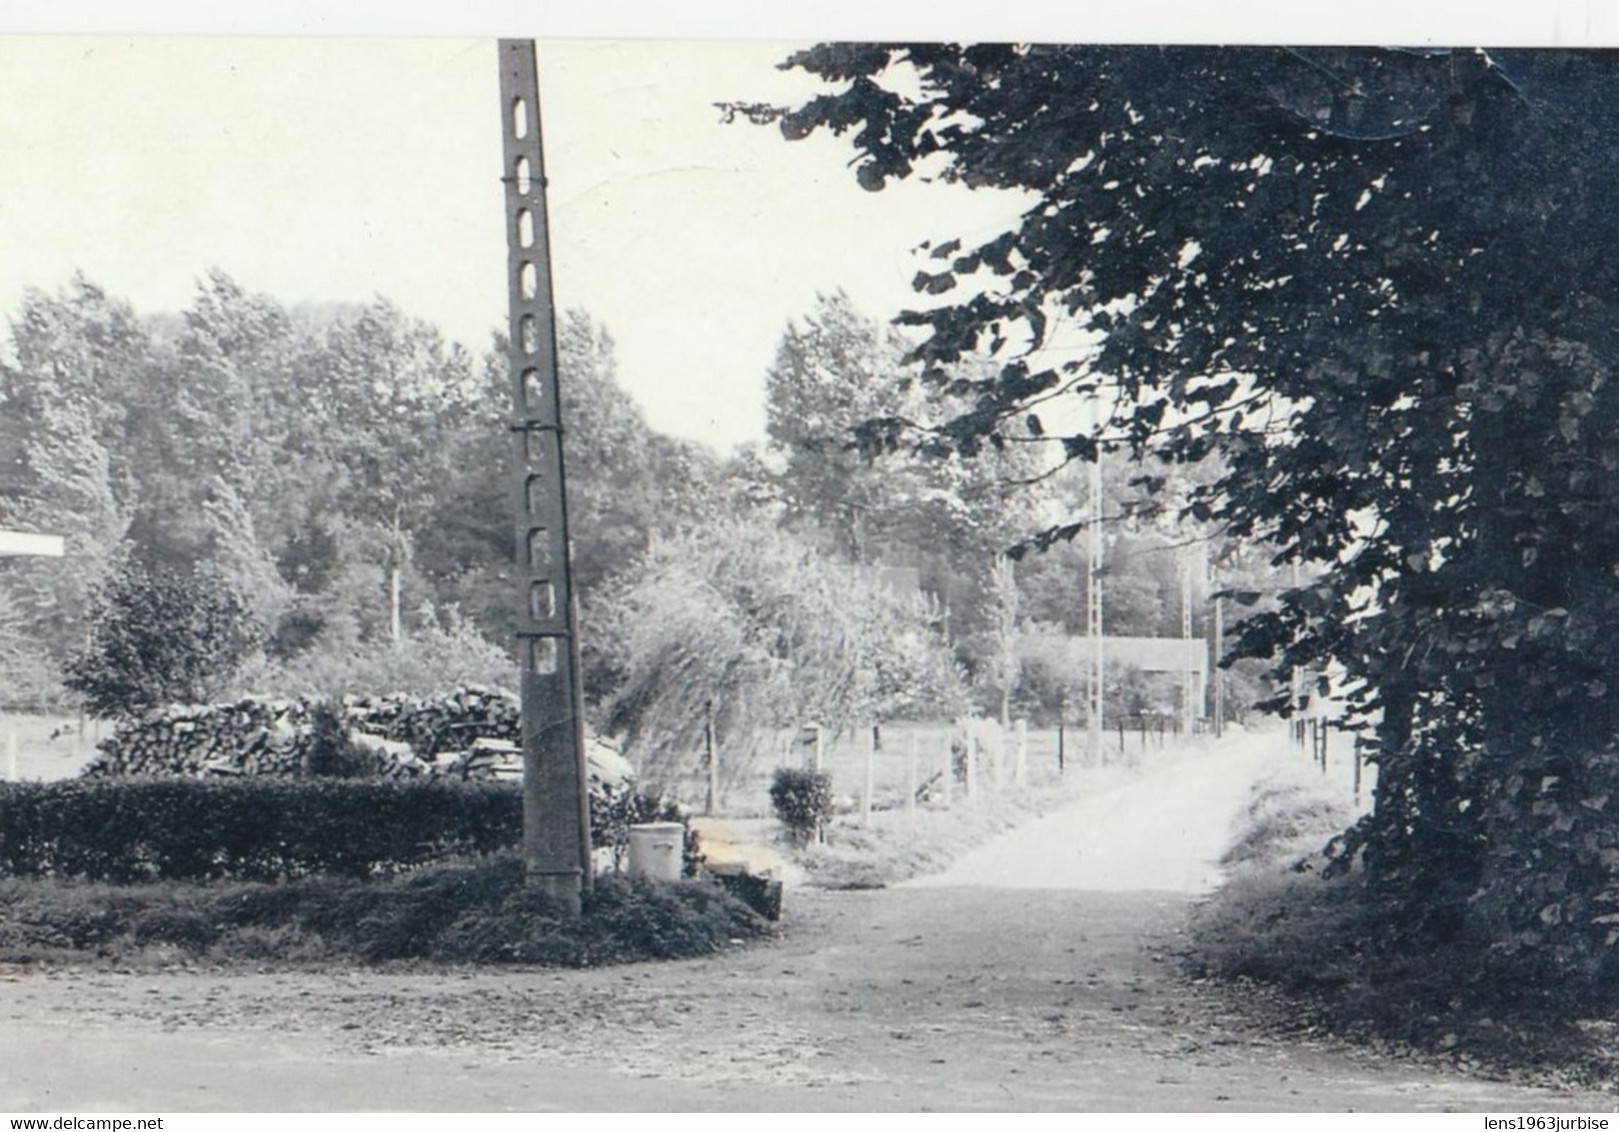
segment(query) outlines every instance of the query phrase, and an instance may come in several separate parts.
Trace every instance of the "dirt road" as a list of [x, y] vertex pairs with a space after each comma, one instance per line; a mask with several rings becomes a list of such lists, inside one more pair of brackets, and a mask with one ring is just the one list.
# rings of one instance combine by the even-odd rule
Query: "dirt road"
[[1213, 879], [1209, 861], [1264, 754], [1239, 745], [1086, 800], [963, 860], [946, 876], [881, 892], [793, 892], [783, 940], [698, 962], [572, 972], [46, 974], [7, 972], [0, 983], [0, 1110], [259, 1110], [728, 1109], [1397, 1110], [1570, 1111], [1612, 1108], [1612, 1095], [1550, 1093], [1452, 1075], [1327, 1043], [1279, 1042], [1254, 1031], [1212, 987], [1186, 984], [1177, 974], [1178, 933], [1191, 899]]

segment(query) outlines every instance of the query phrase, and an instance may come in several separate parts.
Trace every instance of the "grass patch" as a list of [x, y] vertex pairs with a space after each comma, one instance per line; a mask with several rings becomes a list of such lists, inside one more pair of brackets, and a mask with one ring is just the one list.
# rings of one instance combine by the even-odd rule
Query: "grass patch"
[[1355, 819], [1354, 809], [1339, 798], [1326, 796], [1305, 782], [1268, 779], [1257, 784], [1252, 800], [1244, 812], [1235, 838], [1219, 862], [1228, 869], [1297, 864], [1317, 854], [1326, 841], [1349, 826]]
[[963, 854], [1008, 831], [1093, 793], [1116, 786], [1192, 757], [1205, 748], [1194, 743], [1127, 756], [1099, 765], [1071, 762], [1066, 777], [996, 790], [987, 783], [981, 784], [976, 798], [957, 792], [951, 806], [917, 805], [913, 819], [902, 803], [874, 810], [868, 824], [849, 814], [834, 819], [825, 827], [825, 841], [792, 851], [792, 858], [809, 886], [838, 890], [879, 888], [914, 877], [941, 872]]
[[521, 861], [514, 853], [473, 863], [432, 866], [390, 879], [367, 881], [325, 876], [280, 884], [233, 882], [204, 885], [169, 882], [138, 886], [28, 879], [0, 880], [0, 962], [81, 962], [90, 959], [114, 965], [280, 963], [296, 966], [379, 964], [398, 962], [526, 964], [575, 967], [703, 955], [770, 932], [768, 924], [713, 883], [693, 881], [657, 886], [604, 876], [587, 899], [583, 916], [573, 921], [525, 882]]
[[1232, 984], [1269, 1030], [1290, 1034], [1329, 1033], [1391, 1052], [1432, 1056], [1475, 1072], [1560, 1084], [1610, 1084], [1619, 1073], [1619, 1025], [1609, 1021], [1619, 1003], [1613, 990], [1572, 985], [1553, 968], [1525, 970], [1474, 928], [1443, 938], [1415, 931], [1373, 890], [1360, 870], [1325, 879], [1317, 867], [1324, 842], [1349, 824], [1347, 810], [1301, 784], [1261, 783], [1226, 860], [1232, 870], [1226, 884], [1194, 915], [1187, 972]]
[[874, 811], [869, 825], [849, 817], [836, 819], [826, 827], [824, 844], [810, 844], [794, 854], [795, 863], [804, 870], [806, 884], [827, 889], [869, 889], [941, 871], [962, 854], [1004, 832], [1075, 799], [1074, 788], [1059, 784], [1047, 787], [1009, 788], [1000, 793], [986, 792], [975, 801], [959, 800], [950, 808], [917, 807], [914, 822], [904, 808]]

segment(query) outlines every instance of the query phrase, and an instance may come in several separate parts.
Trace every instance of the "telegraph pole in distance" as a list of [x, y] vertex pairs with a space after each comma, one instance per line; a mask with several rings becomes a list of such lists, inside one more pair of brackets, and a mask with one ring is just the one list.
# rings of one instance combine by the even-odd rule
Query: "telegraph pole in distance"
[[556, 340], [535, 47], [533, 40], [501, 40], [498, 44], [509, 289], [508, 355], [513, 407], [512, 429], [518, 456], [516, 541], [524, 601], [519, 634], [523, 763], [523, 859], [528, 880], [577, 916], [592, 878], [575, 604], [571, 578]]
[[1224, 653], [1224, 598], [1217, 592], [1214, 599], [1213, 620], [1213, 641], [1211, 678], [1213, 686], [1214, 733], [1216, 738], [1223, 738], [1225, 717], [1225, 696], [1224, 669], [1220, 666]]
[[1091, 759], [1101, 761], [1105, 691], [1104, 679], [1105, 667], [1103, 609], [1103, 486], [1101, 436], [1103, 421], [1099, 392], [1092, 402], [1092, 420], [1097, 446], [1094, 459], [1089, 471], [1091, 525], [1088, 540], [1089, 583], [1087, 589], [1087, 631], [1091, 653], [1089, 723]]
[[1189, 547], [1181, 553], [1179, 564], [1182, 584], [1181, 629], [1183, 644], [1182, 722], [1185, 736], [1190, 739], [1195, 729], [1198, 714], [1196, 673], [1193, 657], [1193, 632], [1194, 560], [1195, 550]]

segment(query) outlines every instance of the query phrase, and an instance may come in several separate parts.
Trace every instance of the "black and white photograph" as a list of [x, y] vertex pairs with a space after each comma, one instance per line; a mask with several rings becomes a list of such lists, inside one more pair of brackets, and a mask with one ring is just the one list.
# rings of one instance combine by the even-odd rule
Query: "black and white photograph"
[[1011, 7], [722, 20], [720, 3], [597, 21], [477, 4], [393, 21], [310, 17], [0, 22], [0, 1105], [16, 1129], [74, 1114], [780, 1112], [1539, 1114], [1585, 1130], [1619, 1104], [1619, 50], [1619, 30], [1586, 5], [1393, 23], [1238, 20], [1155, 3], [1110, 22]]

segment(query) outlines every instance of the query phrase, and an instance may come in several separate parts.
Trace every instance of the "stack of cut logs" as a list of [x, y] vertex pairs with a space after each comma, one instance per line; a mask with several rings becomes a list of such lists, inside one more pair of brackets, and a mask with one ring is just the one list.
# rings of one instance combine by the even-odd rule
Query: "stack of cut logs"
[[370, 697], [343, 697], [339, 712], [349, 729], [408, 744], [418, 756], [430, 761], [443, 753], [469, 750], [477, 738], [498, 739], [513, 743], [521, 742], [519, 699], [510, 692], [469, 685], [448, 696], [434, 700], [399, 694]]
[[[119, 727], [98, 746], [102, 754], [85, 772], [92, 775], [306, 775], [317, 738], [316, 718], [323, 701], [250, 697], [228, 704], [170, 706]], [[521, 776], [520, 717], [517, 698], [508, 692], [469, 685], [444, 698], [430, 699], [406, 695], [346, 697], [329, 705], [346, 734], [349, 749], [365, 755], [377, 777], [517, 778]], [[593, 737], [586, 744], [592, 776], [615, 785], [629, 777], [629, 768], [609, 745]]]
[[97, 746], [101, 754], [86, 770], [90, 775], [196, 775], [213, 771], [238, 774], [297, 774], [302, 772], [313, 742], [312, 703], [302, 700], [247, 698], [224, 705], [174, 705], [156, 710], [140, 720], [123, 724]]

